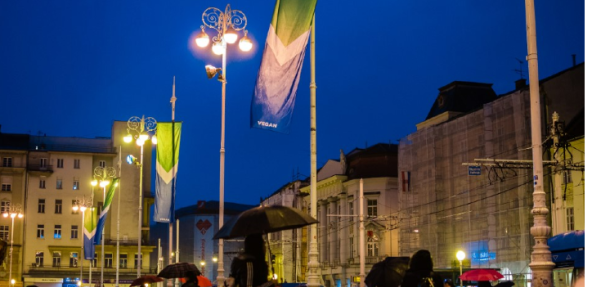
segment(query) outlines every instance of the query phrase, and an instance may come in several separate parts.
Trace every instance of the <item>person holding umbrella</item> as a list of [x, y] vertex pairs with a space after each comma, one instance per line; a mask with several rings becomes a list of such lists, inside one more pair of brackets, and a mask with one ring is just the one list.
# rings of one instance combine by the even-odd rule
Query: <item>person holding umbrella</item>
[[183, 279], [184, 283], [183, 282], [182, 287], [201, 287], [198, 285], [198, 281], [197, 276], [201, 275], [200, 274], [194, 271], [186, 271], [185, 275]]
[[235, 278], [235, 282], [241, 287], [256, 287], [268, 282], [268, 266], [265, 260], [265, 250], [264, 241], [261, 234], [251, 234], [246, 237], [244, 241], [244, 252], [237, 257], [234, 258], [231, 264], [231, 268], [230, 277]]
[[435, 273], [433, 270], [433, 263], [430, 252], [426, 250], [418, 250], [411, 258], [409, 264], [409, 268], [406, 272], [403, 278], [401, 286], [404, 287], [416, 287], [420, 286], [431, 287], [443, 287], [443, 281], [439, 274]]

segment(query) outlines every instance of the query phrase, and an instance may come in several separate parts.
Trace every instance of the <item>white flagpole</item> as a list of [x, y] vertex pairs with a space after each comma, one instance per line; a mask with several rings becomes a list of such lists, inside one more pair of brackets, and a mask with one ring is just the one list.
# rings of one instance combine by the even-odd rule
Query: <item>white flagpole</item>
[[[317, 220], [317, 150], [316, 127], [316, 93], [315, 70], [315, 13], [312, 20], [310, 39], [311, 61], [311, 72], [310, 95], [311, 99], [310, 108], [311, 125], [310, 130], [310, 145], [311, 155], [310, 153], [311, 167], [310, 184], [311, 216]], [[318, 232], [316, 223], [310, 226], [311, 235], [310, 238], [309, 256], [308, 269], [309, 269], [307, 286], [314, 287], [321, 286], [319, 272], [319, 266], [318, 255], [319, 257], [317, 236]]]
[[[174, 167], [174, 159], [175, 153], [174, 140], [174, 133], [175, 111], [175, 104], [176, 100], [175, 91], [175, 76], [173, 77], [172, 96], [170, 100], [170, 101], [172, 105], [172, 127], [173, 155], [173, 175], [175, 174]], [[172, 264], [173, 258], [172, 254], [173, 250], [173, 222], [171, 217], [169, 220], [169, 264]], [[171, 282], [174, 282], [174, 286], [176, 286], [176, 280], [178, 279], [175, 279]], [[173, 206], [173, 211], [174, 209], [174, 202], [170, 202]], [[174, 185], [173, 183], [173, 185], [172, 185], [174, 190]], [[173, 181], [175, 180], [174, 178]]]

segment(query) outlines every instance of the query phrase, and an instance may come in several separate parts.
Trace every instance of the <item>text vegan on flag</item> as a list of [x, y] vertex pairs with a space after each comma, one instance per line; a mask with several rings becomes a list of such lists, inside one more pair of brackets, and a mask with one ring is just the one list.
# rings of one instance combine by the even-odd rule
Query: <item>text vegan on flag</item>
[[267, 37], [262, 59], [251, 103], [251, 127], [271, 130], [279, 132], [288, 133], [292, 116], [299, 80], [316, 4], [317, 0], [277, 0]]
[[174, 215], [174, 206], [178, 165], [180, 140], [181, 136], [181, 122], [163, 123], [159, 122], [157, 125], [157, 142], [156, 177], [155, 184], [156, 188], [155, 199], [155, 210], [153, 218], [155, 222], [164, 223], [170, 223]]

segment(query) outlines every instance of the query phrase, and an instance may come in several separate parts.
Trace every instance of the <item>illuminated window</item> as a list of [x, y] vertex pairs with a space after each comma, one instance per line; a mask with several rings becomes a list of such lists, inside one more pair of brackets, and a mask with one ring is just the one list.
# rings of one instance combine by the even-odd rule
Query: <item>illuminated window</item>
[[44, 237], [44, 225], [38, 225], [37, 230], [37, 238], [41, 238], [42, 240]]
[[55, 225], [54, 228], [54, 239], [61, 239], [62, 232], [61, 227], [61, 225]]

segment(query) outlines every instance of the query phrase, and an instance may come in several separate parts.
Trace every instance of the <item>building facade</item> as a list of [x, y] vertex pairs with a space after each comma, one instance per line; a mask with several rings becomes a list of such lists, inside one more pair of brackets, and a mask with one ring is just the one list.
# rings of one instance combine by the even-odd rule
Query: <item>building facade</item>
[[[77, 138], [21, 135], [1, 135], [5, 137], [26, 138], [26, 148], [5, 147], [4, 139], [0, 146], [0, 158], [12, 158], [12, 164], [21, 168], [1, 169], [2, 181], [13, 185], [1, 195], [2, 200], [11, 201], [12, 205], [22, 207], [24, 218], [15, 220], [15, 251], [13, 255], [13, 272], [19, 272], [14, 278], [17, 284], [58, 287], [74, 286], [82, 278], [83, 282], [88, 283], [90, 265], [92, 264], [92, 282], [99, 285], [100, 271], [103, 265], [104, 286], [114, 285], [117, 262], [120, 263], [119, 278], [125, 282], [136, 278], [137, 250], [137, 238], [142, 237], [142, 253], [139, 258], [148, 258], [154, 247], [149, 245], [149, 208], [153, 201], [151, 193], [151, 147], [146, 143], [144, 158], [143, 193], [143, 219], [142, 234], [138, 234], [139, 170], [135, 165], [118, 165], [120, 155], [133, 154], [139, 158], [139, 146], [123, 144], [123, 138], [127, 133], [126, 122], [115, 121], [110, 138]], [[114, 168], [121, 180], [110, 208], [105, 227], [105, 253], [102, 257], [101, 245], [95, 246], [95, 260], [80, 260], [83, 231], [82, 224], [82, 213], [72, 208], [84, 199], [95, 208], [93, 212], [97, 212], [97, 218], [103, 203], [103, 189], [91, 185], [95, 168]], [[150, 260], [140, 260], [142, 274], [150, 273]], [[118, 229], [120, 242], [118, 259], [116, 246]]]
[[[499, 268], [508, 280], [513, 280], [519, 286], [526, 286], [530, 279], [530, 257], [533, 245], [530, 231], [533, 221], [530, 211], [533, 205], [532, 192], [532, 165], [527, 163], [532, 160], [530, 116], [530, 102], [528, 88], [519, 81], [515, 91], [496, 97], [489, 84], [454, 82], [442, 88], [425, 122], [417, 124], [417, 131], [402, 139], [399, 145], [399, 170], [409, 175], [408, 191], [402, 193], [400, 209], [400, 254], [407, 257], [420, 248], [432, 252], [435, 268], [458, 270], [459, 263], [455, 255], [458, 250], [464, 250], [468, 258], [462, 262], [464, 268]], [[583, 63], [551, 77], [541, 80], [541, 95], [543, 106], [542, 125], [544, 129], [550, 122], [551, 112], [561, 110], [568, 120], [574, 117], [583, 103]], [[526, 167], [518, 167], [507, 164], [512, 161], [526, 162]], [[480, 159], [480, 163], [493, 163], [480, 165], [474, 163]], [[546, 205], [551, 210], [549, 197]]]
[[[342, 152], [339, 160], [330, 160], [318, 171], [317, 196], [318, 213], [317, 218], [319, 260], [323, 285], [329, 287], [347, 287], [359, 284], [361, 268], [359, 259], [363, 253], [365, 260], [364, 268], [366, 274], [374, 264], [388, 256], [398, 256], [398, 231], [396, 227], [399, 200], [398, 196], [397, 161], [397, 145], [387, 144], [377, 144], [365, 149], [355, 149], [346, 155]], [[274, 271], [279, 282], [305, 282], [308, 259], [309, 227], [269, 234]], [[289, 183], [264, 200], [262, 204], [291, 206], [310, 214], [310, 186], [306, 180]], [[360, 183], [363, 179], [363, 199], [360, 198]], [[363, 235], [359, 232], [362, 225], [364, 229]], [[362, 244], [364, 250], [360, 251], [360, 239]], [[360, 199], [364, 207], [360, 211]]]

